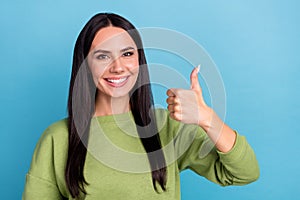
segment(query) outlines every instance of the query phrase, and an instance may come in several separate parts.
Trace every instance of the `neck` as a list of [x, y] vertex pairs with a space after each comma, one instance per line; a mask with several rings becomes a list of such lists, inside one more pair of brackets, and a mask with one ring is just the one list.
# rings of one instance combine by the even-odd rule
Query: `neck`
[[121, 114], [129, 111], [130, 109], [129, 100], [129, 96], [120, 97], [116, 98], [104, 95], [98, 94], [97, 93], [95, 104], [95, 112], [94, 116], [101, 116], [117, 114]]

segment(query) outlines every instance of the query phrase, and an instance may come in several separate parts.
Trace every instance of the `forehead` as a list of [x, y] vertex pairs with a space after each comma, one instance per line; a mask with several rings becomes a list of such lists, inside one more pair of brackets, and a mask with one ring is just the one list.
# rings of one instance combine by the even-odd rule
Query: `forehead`
[[98, 32], [97, 32], [93, 40], [91, 47], [91, 49], [94, 49], [98, 47], [109, 49], [112, 48], [123, 48], [127, 46], [131, 46], [136, 47], [135, 43], [131, 37], [128, 33], [128, 32], [121, 28], [111, 26], [100, 29]]

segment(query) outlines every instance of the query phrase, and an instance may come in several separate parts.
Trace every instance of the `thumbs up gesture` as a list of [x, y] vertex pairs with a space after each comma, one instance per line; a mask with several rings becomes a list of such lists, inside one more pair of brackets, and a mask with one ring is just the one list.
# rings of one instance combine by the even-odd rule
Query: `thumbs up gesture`
[[210, 107], [207, 106], [203, 98], [202, 91], [201, 87], [198, 80], [198, 73], [200, 69], [200, 65], [199, 67], [194, 68], [190, 75], [190, 82], [191, 86], [189, 90], [179, 89], [172, 88], [167, 91], [167, 97], [168, 109], [170, 113], [170, 117], [178, 121], [188, 124], [196, 124], [204, 128], [209, 125], [212, 119], [213, 111]]
[[168, 97], [166, 101], [167, 101], [168, 105], [168, 109], [170, 113], [170, 117], [178, 121], [188, 124], [195, 124], [200, 126], [204, 129], [219, 151], [228, 152], [233, 146], [235, 142], [236, 136], [235, 132], [220, 119], [214, 111], [214, 110], [207, 106], [203, 98], [202, 94], [202, 90], [198, 80], [198, 73], [200, 69], [200, 65], [199, 67], [193, 69], [190, 76], [191, 86], [189, 90], [179, 89], [169, 89], [167, 92]]

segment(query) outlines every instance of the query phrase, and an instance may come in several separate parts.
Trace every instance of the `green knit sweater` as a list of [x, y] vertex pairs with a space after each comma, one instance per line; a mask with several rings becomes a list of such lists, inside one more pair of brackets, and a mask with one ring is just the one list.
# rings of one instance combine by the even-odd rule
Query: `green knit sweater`
[[[96, 117], [92, 119], [84, 169], [84, 176], [88, 183], [85, 187], [88, 195], [81, 195], [80, 199], [91, 200], [141, 199], [170, 200], [180, 200], [180, 171], [190, 169], [207, 179], [223, 186], [232, 185], [243, 185], [256, 180], [259, 175], [259, 167], [253, 151], [244, 137], [238, 134], [233, 148], [227, 153], [218, 152], [203, 130], [199, 126], [183, 124], [171, 119], [166, 110], [156, 109], [157, 124], [167, 165], [167, 178], [166, 191], [162, 193], [158, 183], [158, 194], [153, 187], [148, 158], [137, 134], [136, 128], [131, 112], [116, 115]], [[64, 176], [68, 145], [67, 119], [64, 119], [53, 124], [46, 129], [36, 146], [29, 171], [26, 176], [25, 187], [22, 200], [47, 200], [72, 199], [66, 186]]]

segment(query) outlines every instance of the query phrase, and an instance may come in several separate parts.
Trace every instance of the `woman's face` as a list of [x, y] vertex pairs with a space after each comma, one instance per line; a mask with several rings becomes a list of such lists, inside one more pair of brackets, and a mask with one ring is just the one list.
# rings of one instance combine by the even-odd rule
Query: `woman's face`
[[98, 95], [102, 95], [110, 97], [121, 97], [128, 96], [130, 91], [135, 84], [139, 71], [138, 51], [135, 43], [128, 33], [123, 29], [116, 27], [111, 26], [100, 29], [97, 33], [92, 43], [90, 51], [88, 57], [88, 64], [92, 73], [95, 84], [98, 90]]

